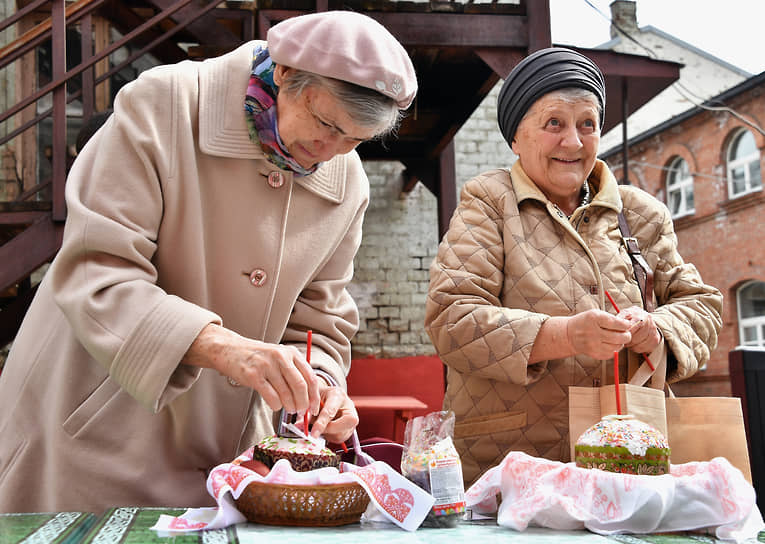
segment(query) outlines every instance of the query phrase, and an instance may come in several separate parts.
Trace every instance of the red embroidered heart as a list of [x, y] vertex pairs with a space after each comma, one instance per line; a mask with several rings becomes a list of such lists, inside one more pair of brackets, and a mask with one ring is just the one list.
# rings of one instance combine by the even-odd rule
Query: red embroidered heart
[[368, 467], [363, 470], [356, 472], [367, 484], [370, 491], [379, 505], [399, 522], [403, 522], [411, 510], [414, 504], [414, 496], [407, 490], [402, 488], [398, 488], [394, 490], [390, 487], [388, 476], [384, 474], [377, 474], [373, 468]]

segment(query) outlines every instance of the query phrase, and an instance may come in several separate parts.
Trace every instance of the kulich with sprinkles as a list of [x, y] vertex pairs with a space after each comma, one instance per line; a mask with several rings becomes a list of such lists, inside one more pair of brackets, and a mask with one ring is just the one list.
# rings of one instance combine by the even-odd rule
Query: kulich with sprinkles
[[627, 414], [605, 416], [581, 435], [575, 445], [575, 456], [576, 466], [584, 468], [593, 468], [613, 472], [641, 475], [661, 475], [669, 473], [669, 461], [671, 451], [665, 436], [655, 428]]
[[318, 443], [300, 438], [279, 437], [275, 435], [266, 437], [254, 446], [253, 459], [260, 461], [270, 468], [280, 459], [288, 459], [294, 471], [305, 472], [324, 467], [338, 467], [341, 459], [331, 450]]

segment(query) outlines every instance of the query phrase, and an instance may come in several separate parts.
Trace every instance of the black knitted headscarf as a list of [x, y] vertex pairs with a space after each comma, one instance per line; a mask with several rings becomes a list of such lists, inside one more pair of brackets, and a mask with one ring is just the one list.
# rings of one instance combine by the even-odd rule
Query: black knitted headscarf
[[498, 121], [499, 127], [506, 141], [511, 144], [519, 123], [534, 102], [551, 91], [569, 87], [583, 88], [594, 93], [600, 104], [600, 125], [602, 129], [605, 115], [605, 83], [601, 71], [593, 61], [578, 52], [566, 48], [554, 47], [537, 51], [527, 57], [514, 67], [501, 88], [498, 99]]

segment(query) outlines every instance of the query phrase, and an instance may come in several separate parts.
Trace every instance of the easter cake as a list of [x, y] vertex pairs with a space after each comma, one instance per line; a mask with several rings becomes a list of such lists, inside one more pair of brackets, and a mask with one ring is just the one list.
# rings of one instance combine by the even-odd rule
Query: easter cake
[[575, 445], [575, 458], [576, 466], [584, 468], [594, 468], [606, 471], [642, 475], [661, 475], [669, 473], [669, 459], [671, 451], [666, 438], [660, 431], [630, 415], [612, 415], [604, 417], [580, 436]]
[[303, 472], [329, 466], [338, 467], [340, 462], [340, 457], [320, 442], [306, 440], [301, 438], [283, 437], [271, 435], [264, 438], [254, 446], [253, 459], [261, 462], [270, 468], [280, 459], [287, 459], [295, 471]]

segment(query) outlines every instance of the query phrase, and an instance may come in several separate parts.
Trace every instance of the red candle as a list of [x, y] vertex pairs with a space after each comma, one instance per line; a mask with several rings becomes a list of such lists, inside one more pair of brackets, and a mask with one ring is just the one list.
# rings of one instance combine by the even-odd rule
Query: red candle
[[[307, 330], [307, 341], [306, 360], [310, 366], [311, 356], [312, 330]], [[309, 415], [307, 409], [304, 415], [304, 432], [306, 436], [309, 434]]]
[[618, 355], [618, 351], [614, 351], [614, 377], [616, 401], [617, 416], [622, 414], [620, 398], [619, 383], [619, 372]]

